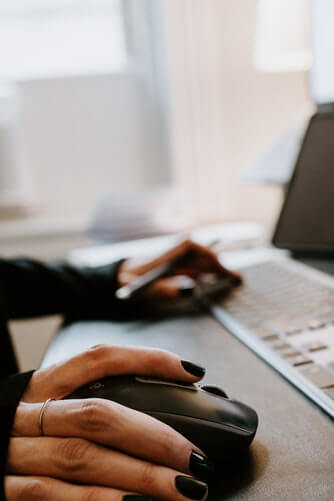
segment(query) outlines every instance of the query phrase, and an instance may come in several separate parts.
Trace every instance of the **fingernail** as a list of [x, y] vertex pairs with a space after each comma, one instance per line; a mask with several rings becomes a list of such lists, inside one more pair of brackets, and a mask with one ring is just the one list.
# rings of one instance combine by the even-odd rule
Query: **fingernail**
[[178, 285], [179, 293], [182, 296], [189, 296], [193, 294], [196, 283], [195, 282], [192, 278], [185, 276], [180, 276], [175, 278], [175, 281], [176, 279]]
[[196, 480], [190, 477], [182, 476], [177, 476], [175, 479], [175, 484], [178, 491], [184, 496], [190, 499], [196, 500], [200, 500], [204, 498], [207, 494], [208, 488], [207, 484], [198, 480]]
[[228, 397], [224, 390], [214, 385], [203, 385], [202, 384], [201, 389], [209, 393], [216, 394], [214, 395], [220, 396], [224, 398], [228, 398]]
[[184, 369], [191, 374], [197, 377], [203, 377], [205, 374], [205, 370], [204, 368], [189, 361], [181, 360], [181, 363]]
[[188, 285], [190, 286], [186, 285], [188, 286], [183, 286], [179, 287], [179, 291], [180, 295], [184, 297], [188, 297], [192, 295], [194, 291], [194, 286]]
[[128, 495], [123, 496], [122, 501], [153, 501], [153, 498], [142, 495], [137, 495], [135, 494], [133, 495], [130, 494]]
[[190, 455], [189, 466], [190, 471], [197, 477], [203, 479], [207, 479], [214, 471], [214, 464], [208, 458], [203, 455], [197, 452], [193, 451]]

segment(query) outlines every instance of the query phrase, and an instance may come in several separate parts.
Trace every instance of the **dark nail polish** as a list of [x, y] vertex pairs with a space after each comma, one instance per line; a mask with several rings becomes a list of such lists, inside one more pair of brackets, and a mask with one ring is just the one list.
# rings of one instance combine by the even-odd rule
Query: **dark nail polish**
[[189, 468], [192, 473], [197, 477], [204, 480], [208, 478], [214, 471], [214, 464], [206, 457], [194, 451], [191, 452], [189, 463]]
[[182, 275], [177, 277], [177, 281], [179, 290], [179, 294], [186, 297], [192, 295], [194, 291], [196, 283], [195, 282], [192, 278], [186, 276], [182, 276]]
[[220, 396], [224, 398], [228, 398], [228, 397], [224, 390], [214, 385], [203, 385], [202, 387], [201, 385], [201, 389], [207, 392]]
[[193, 363], [189, 361], [182, 360], [181, 363], [184, 369], [191, 374], [197, 377], [203, 377], [205, 374], [205, 370], [204, 368]]
[[182, 297], [189, 297], [193, 294], [194, 290], [194, 286], [183, 286], [179, 288], [179, 292]]
[[122, 501], [153, 501], [153, 498], [147, 496], [134, 494], [135, 495], [130, 494], [128, 495], [123, 496]]
[[194, 500], [200, 500], [202, 499], [207, 495], [208, 487], [206, 483], [194, 479], [190, 477], [182, 476], [177, 476], [175, 479], [175, 484], [178, 491], [184, 496]]

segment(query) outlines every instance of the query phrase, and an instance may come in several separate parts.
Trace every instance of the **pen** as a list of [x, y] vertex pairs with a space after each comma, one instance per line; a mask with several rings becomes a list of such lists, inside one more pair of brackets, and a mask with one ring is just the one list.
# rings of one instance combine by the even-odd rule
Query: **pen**
[[[123, 300], [127, 300], [132, 298], [143, 290], [157, 280], [162, 278], [172, 271], [176, 264], [180, 263], [180, 257], [158, 266], [146, 273], [127, 285], [123, 286], [116, 290], [115, 294], [117, 298]], [[183, 260], [184, 256], [183, 254], [182, 258]]]

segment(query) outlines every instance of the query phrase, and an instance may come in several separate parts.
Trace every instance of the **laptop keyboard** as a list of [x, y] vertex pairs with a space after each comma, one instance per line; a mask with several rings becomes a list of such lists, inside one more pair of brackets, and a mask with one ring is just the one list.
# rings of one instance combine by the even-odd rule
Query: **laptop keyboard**
[[248, 345], [263, 358], [331, 415], [334, 418], [334, 279], [332, 287], [298, 272], [275, 261], [266, 261], [242, 268], [243, 285], [235, 289], [219, 304], [212, 306], [212, 313], [224, 326]]

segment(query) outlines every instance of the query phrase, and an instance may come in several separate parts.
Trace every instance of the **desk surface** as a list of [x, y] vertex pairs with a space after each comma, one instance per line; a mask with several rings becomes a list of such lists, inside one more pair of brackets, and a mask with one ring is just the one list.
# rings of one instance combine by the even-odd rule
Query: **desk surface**
[[314, 501], [334, 499], [334, 430], [332, 421], [286, 381], [212, 319], [206, 316], [167, 319], [159, 322], [150, 321], [118, 323], [112, 322], [91, 322], [79, 323], [63, 328], [54, 339], [44, 360], [43, 366], [74, 354], [96, 343], [107, 343], [159, 347], [177, 352], [184, 358], [197, 362], [207, 368], [205, 382], [219, 385], [230, 395], [254, 407], [259, 413], [259, 428], [251, 452], [249, 464], [240, 467], [237, 471], [223, 472], [210, 488], [209, 500], [261, 500]]

